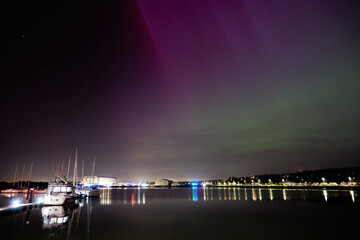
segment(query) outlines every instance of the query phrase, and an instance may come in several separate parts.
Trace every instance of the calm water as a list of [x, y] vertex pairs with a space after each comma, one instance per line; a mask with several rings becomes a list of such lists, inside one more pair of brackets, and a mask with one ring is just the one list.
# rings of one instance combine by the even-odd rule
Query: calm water
[[[1, 239], [249, 239], [315, 239], [354, 238], [358, 233], [360, 206], [359, 192], [354, 191], [291, 190], [272, 189], [204, 188], [174, 188], [170, 189], [103, 189], [101, 197], [80, 200], [78, 205], [67, 207], [44, 207], [7, 216], [0, 216]], [[11, 200], [8, 196], [0, 195], [0, 205], [8, 205]]]

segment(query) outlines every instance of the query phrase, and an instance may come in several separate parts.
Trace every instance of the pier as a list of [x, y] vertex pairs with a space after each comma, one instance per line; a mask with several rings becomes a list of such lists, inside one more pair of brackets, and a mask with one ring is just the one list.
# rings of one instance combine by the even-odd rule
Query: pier
[[1, 208], [0, 209], [0, 216], [24, 211], [28, 211], [32, 209], [41, 207], [42, 206], [42, 202], [37, 202], [39, 203], [31, 203], [15, 204]]

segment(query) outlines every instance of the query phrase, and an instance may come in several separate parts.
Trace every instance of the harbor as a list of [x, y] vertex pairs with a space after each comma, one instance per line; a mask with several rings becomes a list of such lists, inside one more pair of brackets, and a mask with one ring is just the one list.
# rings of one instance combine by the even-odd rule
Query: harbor
[[[15, 188], [21, 184], [17, 181], [4, 184], [0, 187], [13, 186], [14, 188], [3, 189], [0, 194], [0, 226], [7, 237], [11, 239], [76, 239], [81, 238], [89, 240], [102, 238], [111, 239], [147, 239], [160, 234], [160, 239], [197, 239], [198, 237], [187, 235], [183, 228], [193, 230], [196, 224], [201, 232], [209, 238], [221, 239], [225, 232], [230, 236], [236, 235], [240, 226], [251, 226], [248, 230], [242, 230], [245, 236], [250, 236], [258, 228], [266, 228], [263, 219], [272, 219], [275, 228], [287, 227], [291, 235], [299, 234], [294, 239], [310, 238], [315, 236], [324, 237], [324, 232], [320, 235], [316, 227], [308, 227], [307, 232], [298, 233], [297, 226], [305, 220], [311, 225], [321, 221], [327, 226], [335, 227], [343, 232], [355, 227], [355, 222], [347, 223], [341, 220], [348, 215], [347, 212], [356, 212], [360, 203], [359, 168], [320, 170], [283, 174], [257, 175], [245, 177], [230, 177], [225, 179], [203, 180], [176, 180], [165, 178], [154, 181], [126, 182], [117, 177], [95, 176], [95, 156], [92, 165], [91, 175], [86, 176], [82, 170], [81, 178], [77, 173], [78, 152], [76, 148], [73, 162], [69, 161], [67, 171], [63, 171], [63, 167], [54, 168], [52, 179], [48, 183], [27, 181], [26, 188]], [[309, 214], [315, 211], [320, 214], [318, 219], [313, 220], [301, 215], [305, 212]], [[282, 237], [275, 231], [270, 231], [272, 239]], [[290, 221], [279, 220], [275, 214], [281, 214], [281, 219], [290, 219]], [[263, 238], [267, 236], [260, 233], [258, 237]], [[142, 231], [137, 231], [140, 225]], [[332, 219], [327, 218], [331, 213]], [[217, 221], [223, 222], [218, 226]], [[287, 207], [291, 211], [284, 211]], [[199, 223], [206, 223], [202, 227]]]
[[[91, 198], [78, 198], [75, 203], [61, 206], [44, 206], [40, 203], [28, 204], [26, 208], [19, 204], [17, 208], [0, 215], [0, 228], [11, 239], [22, 239], [26, 237], [30, 239], [76, 239], [81, 236], [85, 239], [99, 239], [105, 236], [106, 239], [149, 239], [149, 236], [159, 236], [163, 239], [169, 238], [176, 239], [196, 239], [188, 233], [199, 222], [204, 223], [196, 226], [199, 231], [208, 238], [219, 238], [236, 234], [241, 229], [243, 236], [267, 237], [281, 237], [281, 231], [269, 231], [265, 233], [256, 232], [255, 229], [267, 227], [262, 219], [271, 219], [275, 228], [288, 228], [288, 234], [297, 234], [294, 239], [326, 236], [331, 238], [330, 232], [319, 232], [316, 224], [319, 221], [331, 228], [335, 227], [339, 230], [346, 231], [350, 235], [356, 227], [356, 221], [346, 221], [349, 211], [356, 215], [360, 200], [358, 191], [283, 189], [199, 187], [147, 188], [101, 188], [101, 197]], [[307, 231], [298, 232], [298, 226], [302, 221], [308, 221]], [[318, 218], [309, 218], [308, 215], [314, 211], [318, 214]], [[142, 231], [136, 230], [141, 226]]]

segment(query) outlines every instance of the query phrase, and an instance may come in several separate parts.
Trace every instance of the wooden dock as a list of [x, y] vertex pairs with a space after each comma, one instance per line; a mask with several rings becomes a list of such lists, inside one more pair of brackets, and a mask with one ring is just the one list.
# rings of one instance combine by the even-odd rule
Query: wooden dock
[[0, 215], [5, 215], [20, 212], [24, 211], [28, 211], [32, 209], [41, 207], [42, 205], [42, 203], [40, 202], [36, 203], [29, 203], [19, 204], [15, 206], [9, 206], [1, 208], [0, 209]]

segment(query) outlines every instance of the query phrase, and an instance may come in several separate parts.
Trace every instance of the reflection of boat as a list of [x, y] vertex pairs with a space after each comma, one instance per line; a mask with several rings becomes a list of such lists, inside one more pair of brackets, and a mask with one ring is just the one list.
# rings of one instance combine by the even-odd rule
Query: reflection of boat
[[63, 205], [67, 204], [74, 203], [76, 195], [74, 189], [71, 184], [68, 183], [63, 177], [59, 176], [56, 177], [61, 180], [60, 181], [50, 182], [49, 183], [47, 190], [46, 195], [44, 199], [43, 205]]
[[69, 220], [69, 215], [71, 214], [71, 210], [69, 211], [68, 209], [66, 212], [63, 206], [46, 206], [48, 207], [43, 207], [41, 210], [43, 218], [43, 228], [56, 226], [57, 225], [61, 225], [65, 223]]
[[49, 231], [49, 239], [54, 238], [59, 239], [64, 232], [63, 230], [67, 228], [68, 228], [68, 232], [67, 230], [68, 238], [70, 233], [73, 218], [73, 214], [75, 210], [78, 206], [77, 204], [71, 204], [73, 205], [59, 206], [45, 206], [41, 209], [43, 220], [43, 229], [48, 229]]

